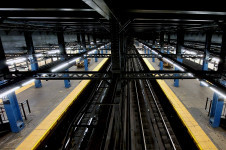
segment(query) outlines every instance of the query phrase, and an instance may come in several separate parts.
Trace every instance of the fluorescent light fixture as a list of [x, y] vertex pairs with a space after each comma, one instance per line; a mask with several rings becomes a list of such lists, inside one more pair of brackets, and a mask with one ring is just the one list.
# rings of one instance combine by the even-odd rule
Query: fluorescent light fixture
[[53, 51], [48, 51], [48, 54], [53, 54], [60, 53], [60, 50], [51, 50]]
[[219, 58], [215, 57], [213, 57], [212, 60], [216, 62], [219, 62], [221, 60]]
[[69, 64], [73, 63], [80, 59], [81, 57], [77, 58], [76, 58], [70, 61]]
[[204, 86], [208, 87], [209, 86], [206, 82], [202, 81], [199, 82]]
[[91, 50], [93, 51], [88, 52], [88, 54], [92, 54], [97, 50]]
[[179, 70], [183, 71], [185, 70], [176, 64], [173, 65]]
[[67, 66], [68, 64], [69, 63], [65, 63], [51, 70], [53, 72], [57, 71]]
[[22, 86], [28, 85], [29, 84], [35, 81], [35, 79], [32, 79], [22, 84]]
[[152, 51], [154, 54], [158, 54], [156, 51], [152, 50]]
[[171, 64], [174, 64], [172, 61], [166, 58], [163, 58], [163, 60], [164, 60]]
[[35, 54], [36, 57], [42, 57], [44, 55], [42, 54]]
[[2, 98], [6, 96], [11, 93], [20, 88], [18, 85], [17, 87], [15, 87], [1, 94], [0, 93], [0, 98]]
[[216, 93], [221, 96], [225, 99], [226, 97], [226, 95], [222, 93], [216, 89], [212, 87], [209, 88]]
[[12, 59], [8, 61], [6, 61], [6, 64], [9, 65], [13, 65], [14, 63], [18, 63], [26, 61], [26, 58], [22, 57], [21, 57], [14, 59], [12, 61]]
[[188, 73], [188, 76], [194, 77], [195, 76], [191, 73]]

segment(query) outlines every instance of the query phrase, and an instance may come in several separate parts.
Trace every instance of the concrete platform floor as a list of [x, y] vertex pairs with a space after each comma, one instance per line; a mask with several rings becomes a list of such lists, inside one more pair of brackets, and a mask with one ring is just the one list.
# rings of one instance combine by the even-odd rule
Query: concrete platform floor
[[[17, 95], [18, 102], [21, 102], [27, 99], [28, 99], [30, 106], [31, 110], [31, 114], [28, 115], [28, 119], [26, 120], [25, 121], [25, 128], [19, 133], [9, 133], [2, 137], [0, 137], [0, 149], [3, 150], [8, 150], [15, 149], [32, 130], [50, 113], [67, 95], [78, 85], [81, 80], [71, 80], [71, 87], [69, 88], [65, 88], [64, 85], [64, 81], [62, 80], [51, 80], [49, 81], [42, 81], [42, 88], [36, 88], [33, 86], [22, 92]], [[98, 58], [98, 62], [94, 62], [94, 57], [89, 65], [89, 70], [93, 70], [97, 65], [103, 58]], [[77, 69], [75, 65], [68, 70], [74, 71], [76, 70], [84, 70], [84, 68], [81, 68]]]
[[[165, 80], [167, 84], [177, 96], [191, 114], [198, 123], [200, 126], [213, 142], [217, 147], [218, 149], [222, 150], [226, 150], [226, 130], [220, 127], [216, 128], [212, 128], [209, 124], [209, 117], [206, 115], [208, 114], [206, 110], [205, 111], [205, 106], [207, 97], [211, 99], [213, 98], [213, 92], [207, 87], [202, 87], [200, 86], [200, 82], [194, 79], [188, 79], [180, 80], [179, 83], [179, 87], [174, 87], [174, 80], [167, 79], [169, 80]], [[153, 66], [156, 70], [159, 70], [159, 62], [161, 62], [157, 59], [155, 59], [155, 62], [152, 62], [152, 58], [148, 58], [149, 61]], [[164, 70], [168, 70], [165, 67]]]

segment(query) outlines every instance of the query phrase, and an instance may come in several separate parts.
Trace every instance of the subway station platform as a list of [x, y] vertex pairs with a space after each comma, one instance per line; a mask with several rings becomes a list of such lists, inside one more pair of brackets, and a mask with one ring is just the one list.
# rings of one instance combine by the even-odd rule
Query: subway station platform
[[[13, 132], [8, 133], [0, 138], [0, 149], [3, 150], [7, 150], [16, 149], [19, 144], [41, 123], [67, 96], [70, 92], [74, 90], [81, 81], [82, 80], [71, 80], [71, 87], [69, 88], [65, 88], [64, 86], [64, 82], [63, 80], [57, 81], [58, 80], [54, 80], [50, 81], [42, 81], [42, 87], [40, 88], [36, 88], [34, 87], [34, 83], [32, 83], [16, 91], [17, 98], [19, 103], [27, 99], [28, 99], [30, 105], [31, 113], [27, 116], [27, 120], [24, 120], [25, 124], [25, 127], [21, 132], [17, 133], [11, 133]], [[89, 70], [93, 70], [103, 59], [104, 58], [98, 58], [98, 62], [95, 62], [94, 58], [92, 58], [90, 63], [88, 67], [89, 67]], [[68, 69], [71, 71], [81, 71], [85, 69], [83, 68], [77, 68], [77, 66], [74, 66]]]
[[[175, 94], [195, 120], [205, 133], [215, 145], [218, 149], [222, 150], [226, 150], [226, 129], [224, 129], [220, 127], [216, 128], [212, 128], [209, 123], [209, 120], [208, 113], [205, 109], [205, 106], [207, 97], [211, 99], [213, 98], [213, 91], [211, 91], [208, 87], [204, 87], [200, 86], [200, 82], [195, 79], [191, 79], [179, 80], [179, 87], [175, 87], [174, 84], [174, 80], [168, 79], [169, 80], [164, 80], [165, 82], [168, 86]], [[161, 62], [157, 59], [155, 59], [155, 62], [152, 62], [152, 58], [148, 58], [149, 63], [153, 66], [155, 70], [159, 70], [159, 62]], [[163, 68], [163, 70], [168, 70], [165, 68]], [[143, 53], [142, 51], [139, 52]], [[175, 68], [170, 68], [173, 69]], [[201, 143], [203, 142], [198, 142]]]

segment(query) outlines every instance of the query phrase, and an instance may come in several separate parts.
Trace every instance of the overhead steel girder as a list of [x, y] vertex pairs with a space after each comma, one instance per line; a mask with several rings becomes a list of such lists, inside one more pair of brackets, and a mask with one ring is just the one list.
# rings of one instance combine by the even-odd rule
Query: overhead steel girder
[[102, 58], [107, 58], [111, 57], [111, 54], [87, 54], [89, 55], [85, 55], [84, 57], [91, 58], [97, 58], [95, 57]]
[[153, 80], [158, 79], [195, 79], [195, 77], [191, 75], [190, 74], [190, 73], [181, 72], [175, 73], [176, 72], [172, 73], [166, 72], [160, 73], [162, 72], [148, 73], [139, 73], [141, 72], [134, 73], [130, 73], [132, 72], [126, 73], [126, 72], [124, 73], [122, 78], [127, 79], [155, 79]]
[[77, 80], [94, 79], [111, 79], [111, 75], [108, 73], [104, 73], [91, 71], [87, 71], [85, 72], [72, 72], [56, 73], [39, 73], [33, 76], [35, 79], [46, 80], [63, 80], [68, 79], [73, 80]]
[[[100, 80], [112, 79], [112, 74], [108, 73], [97, 73], [99, 72], [91, 73], [93, 72], [85, 73], [73, 73], [67, 72], [65, 73], [41, 73], [34, 75], [35, 80], [36, 79], [45, 80], [66, 80], [64, 79], [76, 80], [95, 79], [102, 79]], [[134, 73], [130, 72], [125, 72], [120, 74], [123, 76], [120, 78], [125, 79], [154, 79], [152, 80], [159, 79], [194, 79], [194, 77], [189, 75], [189, 73], [180, 72], [180, 73], [158, 73], [157, 72], [153, 73], [142, 73], [138, 72]], [[64, 76], [68, 75], [67, 76], [67, 77]]]
[[[52, 72], [46, 72], [34, 71], [32, 72], [10, 72], [10, 74], [11, 74], [25, 78], [27, 77], [31, 77], [31, 76], [36, 79], [47, 80], [63, 80], [67, 79], [74, 80], [93, 79], [112, 79], [112, 72], [108, 72], [88, 71], [72, 71]], [[139, 71], [135, 72], [133, 71], [121, 72], [121, 78], [124, 79], [192, 79], [196, 78], [191, 74], [192, 73], [179, 71], [169, 70], [163, 70], [161, 71], [155, 71], [141, 72]], [[197, 71], [197, 74], [200, 74], [214, 78], [220, 78], [219, 74], [216, 73], [218, 72], [212, 71]], [[69, 75], [66, 78], [65, 75]]]

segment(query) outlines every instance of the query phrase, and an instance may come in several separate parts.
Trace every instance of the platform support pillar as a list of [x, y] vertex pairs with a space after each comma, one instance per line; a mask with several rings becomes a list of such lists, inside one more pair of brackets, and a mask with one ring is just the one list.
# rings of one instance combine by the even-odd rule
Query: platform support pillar
[[[210, 30], [209, 29], [206, 33], [206, 38], [205, 45], [204, 54], [202, 68], [203, 71], [207, 71], [208, 69], [208, 64], [210, 52], [209, 53], [211, 45], [212, 31]], [[203, 83], [200, 83], [200, 86], [203, 86], [205, 86], [201, 84]]]
[[88, 60], [85, 56], [84, 61], [85, 72], [86, 71], [88, 71]]
[[[95, 62], [98, 62], [98, 58], [99, 57], [95, 56]], [[98, 50], [97, 51], [96, 49], [95, 54], [98, 54]]]
[[108, 49], [107, 45], [105, 45], [106, 53], [107, 54], [108, 53]]
[[220, 61], [218, 65], [218, 70], [216, 70], [220, 73], [222, 73], [226, 71], [226, 50], [225, 52], [226, 46], [226, 25], [224, 25], [223, 28], [222, 40], [220, 53], [219, 58], [220, 56]]
[[[160, 32], [160, 45], [161, 47], [160, 52], [163, 53], [164, 53], [164, 32]], [[163, 61], [160, 61], [159, 66], [160, 64], [160, 70], [163, 70]]]
[[221, 118], [222, 108], [223, 110], [224, 99], [218, 95], [219, 94], [214, 93], [212, 104], [210, 113], [210, 117], [209, 121], [210, 125], [214, 128], [219, 127]]
[[[30, 57], [31, 69], [33, 71], [39, 70], [38, 69], [38, 65], [36, 57], [32, 57], [31, 59]], [[35, 79], [35, 87], [38, 88], [42, 87], [42, 85], [41, 80]]]
[[[24, 34], [26, 45], [28, 50], [29, 58], [31, 66], [31, 70], [33, 71], [37, 71], [39, 69], [37, 59], [35, 56], [35, 52], [33, 44], [32, 35], [32, 33], [27, 31], [28, 32], [24, 32]], [[35, 87], [38, 88], [42, 87], [42, 85], [41, 80], [35, 80]]]
[[83, 33], [81, 34], [82, 42], [83, 52], [84, 52], [88, 51], [86, 50], [86, 46], [85, 33]]
[[[63, 57], [62, 55], [60, 59], [63, 61], [65, 60], [66, 56], [66, 52], [64, 38], [63, 31], [59, 31], [61, 32], [57, 32], [57, 36], [59, 48], [60, 50], [60, 54], [64, 55]], [[64, 80], [64, 84], [65, 88], [69, 88], [71, 86], [70, 81], [71, 80], [66, 79], [68, 80]], [[66, 77], [69, 76], [65, 74], [64, 76]], [[67, 71], [68, 71], [68, 69], [64, 70]]]
[[154, 52], [152, 52], [153, 56], [152, 57], [152, 62], [155, 62], [155, 59]]
[[167, 54], [170, 54], [169, 47], [167, 47]]
[[[71, 86], [70, 81], [71, 80], [68, 79], [64, 80], [64, 82], [65, 88], [69, 88]], [[69, 77], [69, 75], [68, 74], [64, 74], [64, 77]], [[67, 71], [68, 71], [68, 69], [64, 70]]]
[[77, 33], [77, 38], [78, 50], [79, 55], [81, 53], [80, 48], [81, 50], [81, 42], [80, 35], [81, 34]]
[[15, 133], [18, 133], [19, 132], [24, 128], [24, 124], [22, 116], [20, 110], [19, 106], [15, 92], [13, 92], [7, 95], [7, 96], [3, 98], [3, 102], [6, 113], [10, 124], [11, 131]]
[[[174, 85], [175, 87], [179, 87], [179, 79], [174, 79]], [[177, 62], [178, 61], [182, 63], [183, 59], [179, 58], [177, 58]], [[179, 70], [176, 66], [175, 68], [175, 71]], [[177, 76], [177, 74], [174, 75]]]
[[[1, 36], [0, 38], [0, 74], [7, 74], [9, 71], [8, 65], [6, 63], [6, 58], [4, 49], [2, 43]], [[2, 77], [0, 77], [1, 82], [3, 80], [5, 79]]]
[[[184, 30], [182, 28], [178, 28], [177, 33], [177, 38], [176, 53], [177, 61], [182, 63], [183, 59], [181, 57], [181, 53], [182, 47], [184, 43]], [[174, 79], [174, 85], [175, 87], [179, 87], [179, 79]], [[175, 66], [175, 70], [178, 70], [177, 66], [176, 68]], [[177, 74], [174, 75], [177, 76]]]
[[170, 33], [168, 33], [168, 37], [167, 44], [168, 44], [167, 47], [167, 54], [170, 54], [170, 47], [169, 49], [170, 41]]

